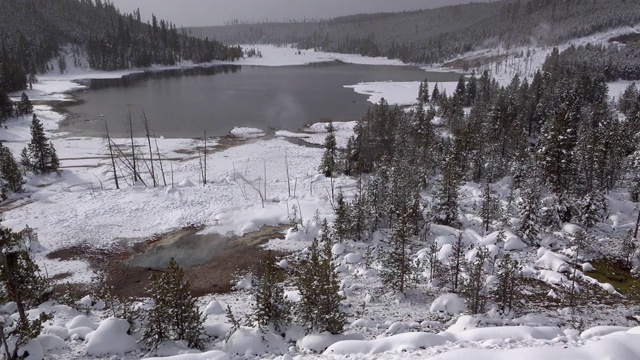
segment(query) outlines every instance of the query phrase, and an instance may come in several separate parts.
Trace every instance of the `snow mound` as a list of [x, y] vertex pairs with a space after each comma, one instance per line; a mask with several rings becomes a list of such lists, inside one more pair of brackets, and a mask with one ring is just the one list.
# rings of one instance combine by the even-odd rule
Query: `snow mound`
[[551, 270], [557, 272], [565, 272], [569, 270], [569, 265], [560, 257], [552, 251], [547, 250], [541, 255], [540, 259], [536, 261], [535, 266], [539, 268], [544, 269]]
[[56, 335], [46, 334], [41, 334], [36, 337], [42, 348], [45, 353], [51, 350], [62, 349], [66, 348], [67, 346], [64, 340]]
[[226, 336], [228, 332], [232, 330], [233, 326], [231, 324], [220, 322], [216, 323], [210, 324], [205, 324], [204, 327], [206, 334], [214, 338], [222, 338]]
[[338, 255], [342, 255], [345, 251], [345, 247], [344, 245], [340, 243], [337, 243], [333, 245], [332, 250], [332, 254], [337, 256]]
[[437, 355], [431, 360], [458, 360], [463, 359], [486, 360], [511, 360], [515, 359], [522, 360], [554, 359], [573, 360], [600, 360], [605, 359], [628, 360], [636, 360], [640, 351], [640, 336], [625, 334], [624, 335], [607, 337], [599, 341], [592, 342], [580, 347], [556, 347], [542, 346], [500, 350], [473, 349], [469, 348], [465, 349], [459, 349]]
[[528, 247], [528, 245], [522, 241], [519, 237], [513, 234], [508, 234], [504, 245], [504, 250], [511, 251], [520, 250], [524, 249]]
[[237, 137], [248, 138], [252, 138], [261, 137], [265, 135], [264, 131], [260, 129], [255, 128], [243, 127], [234, 127], [230, 132], [230, 134]]
[[22, 357], [28, 353], [28, 356], [24, 357], [24, 360], [40, 360], [44, 359], [44, 351], [41, 345], [37, 339], [31, 339], [28, 343], [21, 347], [18, 351], [18, 356]]
[[364, 335], [359, 333], [341, 334], [332, 334], [328, 332], [323, 332], [325, 333], [307, 335], [298, 342], [298, 347], [304, 350], [309, 351], [317, 352], [318, 353], [323, 351], [334, 344], [343, 341], [361, 341], [365, 339]]
[[338, 342], [328, 347], [324, 352], [325, 355], [376, 354], [387, 352], [401, 352], [427, 348], [440, 345], [444, 345], [448, 340], [444, 337], [439, 335], [428, 333], [405, 333], [394, 336], [372, 340], [347, 340]]
[[362, 255], [359, 253], [350, 253], [346, 255], [345, 254], [344, 259], [345, 263], [351, 264], [355, 264], [361, 262], [362, 260]]
[[102, 321], [96, 330], [86, 336], [86, 354], [95, 356], [115, 354], [122, 354], [137, 350], [138, 346], [135, 338], [127, 334], [129, 327], [129, 323], [125, 320], [112, 317]]
[[444, 312], [448, 314], [453, 315], [459, 314], [466, 311], [466, 307], [464, 303], [464, 300], [457, 295], [452, 293], [448, 293], [440, 296], [433, 301], [430, 308], [430, 312]]
[[212, 300], [207, 306], [205, 309], [205, 314], [208, 315], [219, 315], [224, 313], [224, 310], [221, 304], [216, 300]]
[[78, 315], [66, 324], [66, 328], [71, 330], [72, 329], [80, 328], [84, 327], [93, 329], [94, 330], [98, 328], [98, 324], [95, 323], [88, 318], [84, 315]]
[[44, 326], [43, 329], [42, 333], [45, 334], [49, 334], [54, 335], [65, 340], [66, 340], [70, 337], [69, 331], [67, 328], [59, 326]]
[[593, 337], [600, 337], [611, 334], [617, 332], [624, 332], [629, 330], [629, 327], [615, 326], [598, 326], [591, 328], [584, 331], [579, 336], [584, 339], [589, 339]]
[[288, 347], [281, 337], [269, 332], [263, 333], [260, 329], [240, 328], [233, 333], [226, 344], [227, 353], [231, 355], [236, 355], [245, 356], [267, 354], [281, 354], [285, 353]]
[[224, 352], [217, 350], [214, 350], [206, 352], [197, 354], [184, 354], [166, 357], [158, 357], [148, 358], [145, 360], [229, 360], [230, 358], [228, 354]]

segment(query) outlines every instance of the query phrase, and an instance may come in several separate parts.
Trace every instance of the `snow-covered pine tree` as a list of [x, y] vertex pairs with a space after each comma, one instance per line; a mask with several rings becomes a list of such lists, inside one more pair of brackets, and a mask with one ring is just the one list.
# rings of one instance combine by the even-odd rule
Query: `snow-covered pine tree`
[[0, 174], [4, 182], [3, 187], [5, 189], [14, 192], [20, 192], [23, 190], [22, 186], [24, 182], [23, 178], [17, 163], [14, 158], [10, 150], [4, 146], [0, 142]]
[[2, 123], [13, 115], [13, 104], [4, 88], [0, 86], [0, 125]]
[[491, 293], [493, 299], [497, 304], [502, 313], [509, 313], [516, 309], [515, 304], [521, 293], [522, 280], [518, 262], [512, 258], [510, 254], [506, 253], [502, 259], [498, 262], [496, 274], [497, 282], [496, 286]]
[[273, 326], [274, 330], [280, 331], [291, 322], [291, 312], [290, 314], [291, 303], [284, 297], [284, 290], [279, 280], [279, 274], [276, 268], [275, 258], [270, 250], [266, 256], [259, 264], [255, 283], [252, 289], [255, 300], [253, 311], [253, 317], [257, 324], [263, 329], [269, 326]]
[[448, 270], [452, 291], [457, 292], [460, 284], [460, 279], [465, 258], [465, 255], [469, 247], [465, 243], [462, 231], [458, 231], [455, 241], [453, 242], [450, 254], [448, 256]]
[[418, 96], [418, 100], [421, 104], [425, 104], [429, 102], [429, 92], [428, 79], [424, 79], [426, 80], [421, 81], [419, 87]]
[[190, 293], [189, 282], [184, 280], [184, 272], [173, 258], [171, 259], [167, 268], [161, 275], [152, 275], [149, 294], [154, 303], [153, 308], [150, 310], [143, 336], [144, 342], [154, 350], [166, 340], [184, 340], [189, 347], [202, 350], [204, 346], [202, 339], [204, 332], [203, 323], [204, 319], [198, 309], [195, 297]]
[[350, 206], [346, 202], [344, 198], [344, 192], [340, 189], [337, 196], [336, 200], [335, 209], [336, 218], [333, 225], [333, 231], [335, 238], [337, 242], [342, 242], [349, 237], [351, 220], [350, 215]]
[[379, 261], [382, 266], [379, 272], [382, 281], [386, 288], [390, 289], [396, 292], [404, 293], [404, 291], [412, 286], [414, 267], [411, 256], [414, 240], [415, 229], [407, 210], [406, 206], [404, 210], [396, 219], [393, 226], [393, 231], [392, 236], [382, 241], [385, 246], [380, 248]]
[[325, 138], [324, 147], [324, 152], [321, 159], [321, 163], [318, 170], [327, 177], [332, 177], [338, 171], [337, 165], [338, 161], [337, 152], [337, 145], [332, 122], [328, 122], [330, 123], [325, 127], [327, 134]]
[[518, 225], [517, 232], [524, 242], [531, 246], [537, 245], [538, 239], [537, 237], [540, 231], [540, 220], [539, 216], [540, 206], [540, 196], [537, 187], [533, 184], [529, 184], [523, 191], [521, 200], [518, 207], [520, 220]]
[[31, 114], [33, 113], [33, 105], [30, 100], [28, 96], [23, 92], [21, 96], [21, 100], [20, 101], [16, 106], [16, 113], [19, 117], [20, 116]]
[[344, 297], [340, 293], [340, 286], [335, 268], [332, 262], [331, 241], [326, 234], [320, 243], [316, 237], [309, 248], [307, 257], [299, 262], [294, 268], [296, 286], [300, 292], [301, 298], [296, 307], [297, 318], [308, 332], [322, 332], [327, 331], [333, 334], [337, 334], [342, 332], [345, 324], [346, 314], [341, 308]]
[[485, 233], [488, 233], [489, 227], [494, 220], [498, 220], [500, 216], [500, 204], [497, 195], [489, 183], [485, 183], [481, 197], [482, 197], [482, 203], [480, 208], [479, 215], [482, 220], [482, 224], [484, 228]]
[[[59, 160], [55, 149], [45, 134], [42, 124], [37, 117], [36, 114], [33, 114], [32, 123], [30, 128], [31, 136], [31, 140], [27, 148], [27, 152], [23, 151], [23, 160], [22, 165], [37, 173], [44, 173], [57, 172], [59, 168]], [[26, 152], [27, 157], [25, 160], [24, 156]]]
[[466, 261], [466, 276], [462, 282], [462, 295], [466, 300], [468, 308], [473, 314], [476, 314], [484, 312], [488, 296], [487, 291], [485, 267], [485, 263], [489, 256], [488, 250], [484, 247], [477, 250], [476, 256], [473, 261]]
[[433, 210], [434, 216], [434, 222], [444, 225], [455, 226], [459, 224], [459, 206], [458, 202], [459, 198], [460, 176], [454, 156], [449, 153], [442, 166], [442, 172], [435, 195]]

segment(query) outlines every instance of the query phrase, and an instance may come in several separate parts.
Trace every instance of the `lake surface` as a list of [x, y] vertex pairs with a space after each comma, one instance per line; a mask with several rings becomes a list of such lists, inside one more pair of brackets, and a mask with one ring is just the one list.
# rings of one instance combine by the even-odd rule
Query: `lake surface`
[[113, 136], [125, 136], [129, 133], [128, 114], [131, 110], [135, 133], [143, 135], [141, 116], [144, 111], [152, 129], [158, 136], [171, 137], [201, 137], [204, 130], [211, 135], [225, 135], [234, 127], [250, 127], [264, 129], [283, 129], [295, 131], [307, 124], [328, 119], [335, 121], [360, 119], [371, 105], [367, 100], [368, 96], [356, 93], [345, 86], [367, 81], [417, 81], [428, 78], [430, 82], [456, 81], [460, 75], [455, 73], [430, 73], [417, 68], [405, 66], [356, 65], [335, 62], [298, 66], [272, 67], [229, 65], [133, 74], [119, 79], [88, 80], [89, 89], [74, 95], [78, 102], [67, 106], [68, 119], [60, 128], [88, 135], [104, 135], [104, 119], [108, 121]]

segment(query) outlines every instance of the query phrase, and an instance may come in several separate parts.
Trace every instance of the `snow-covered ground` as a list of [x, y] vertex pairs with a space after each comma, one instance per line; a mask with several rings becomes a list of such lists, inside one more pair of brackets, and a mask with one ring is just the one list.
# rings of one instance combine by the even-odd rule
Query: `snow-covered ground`
[[[298, 252], [306, 247], [319, 228], [311, 219], [316, 212], [332, 221], [331, 187], [353, 194], [357, 181], [343, 176], [332, 181], [316, 173], [322, 149], [286, 140], [292, 138], [313, 144], [323, 143], [326, 124], [315, 124], [302, 133], [280, 132], [268, 139], [257, 129], [238, 128], [231, 133], [242, 141], [227, 147], [220, 138], [209, 143], [214, 149], [208, 156], [208, 185], [202, 185], [196, 146], [203, 144], [190, 139], [157, 139], [164, 159], [171, 159], [171, 182], [156, 188], [133, 185], [122, 179], [120, 191], [115, 189], [104, 139], [80, 137], [55, 131], [63, 116], [52, 111], [49, 105], [36, 105], [36, 111], [58, 151], [63, 169], [60, 175], [29, 176], [25, 194], [16, 197], [3, 213], [3, 224], [17, 230], [27, 225], [35, 229], [44, 249], [34, 256], [49, 276], [72, 273], [61, 281], [88, 282], [93, 272], [82, 260], [64, 261], [46, 259], [49, 252], [80, 244], [103, 249], [117, 244], [134, 244], [155, 235], [193, 225], [204, 226], [203, 232], [243, 234], [263, 226], [287, 223], [293, 205], [298, 206], [305, 225], [301, 231], [287, 233], [286, 239], [269, 241], [268, 248]], [[394, 359], [399, 358], [476, 359], [636, 359], [640, 353], [640, 328], [636, 328], [635, 309], [626, 305], [592, 308], [591, 312], [576, 315], [590, 326], [585, 332], [570, 324], [577, 316], [566, 309], [540, 311], [518, 317], [504, 317], [493, 311], [481, 316], [461, 315], [465, 308], [455, 294], [438, 295], [435, 289], [423, 289], [402, 299], [379, 288], [373, 294], [366, 287], [380, 282], [363, 266], [364, 247], [354, 242], [335, 252], [339, 256], [343, 290], [352, 309], [345, 336], [318, 334], [304, 337], [299, 328], [289, 331], [287, 342], [250, 328], [241, 328], [227, 342], [221, 341], [231, 328], [222, 310], [228, 304], [239, 317], [249, 312], [250, 296], [244, 291], [200, 298], [200, 307], [207, 315], [206, 330], [210, 337], [207, 353], [191, 354], [179, 344], [168, 344], [155, 355], [185, 360], [251, 357], [294, 359]], [[55, 316], [38, 339], [28, 346], [31, 353], [45, 352], [50, 359], [111, 358], [136, 359], [145, 355], [127, 331], [126, 323], [115, 319], [102, 319], [99, 307], [85, 315], [66, 306], [47, 303], [31, 313], [55, 311]], [[239, 64], [288, 65], [338, 59], [349, 62], [398, 64], [387, 60], [307, 51], [298, 55], [294, 49], [259, 46], [264, 58], [242, 59]], [[529, 249], [522, 252], [526, 275], [559, 289], [567, 285], [565, 253]], [[64, 92], [80, 87], [72, 79], [120, 76], [126, 73], [88, 73], [79, 71], [73, 74], [43, 76], [28, 94], [38, 100], [66, 99]], [[354, 83], [354, 91], [371, 95], [371, 103], [383, 97], [391, 103], [414, 105], [419, 83]], [[29, 139], [29, 118], [9, 120], [0, 132], [0, 138], [17, 156]], [[526, 245], [510, 232], [502, 243], [495, 233], [480, 235], [473, 229], [465, 230], [465, 239], [494, 251], [523, 249]], [[622, 231], [634, 222], [633, 205], [623, 200], [624, 195], [611, 193], [611, 215], [604, 225]], [[431, 238], [442, 247], [438, 256], [445, 257], [456, 229], [433, 225]], [[479, 184], [467, 184], [462, 189], [468, 225], [475, 221], [471, 210], [481, 193]], [[355, 122], [334, 124], [339, 147], [345, 145]], [[570, 223], [547, 243], [562, 242], [576, 230]], [[266, 183], [264, 208], [257, 190]], [[450, 94], [456, 83], [438, 84]], [[286, 294], [294, 301], [300, 296], [291, 288]], [[610, 286], [596, 282], [606, 291], [615, 292]], [[503, 199], [509, 191], [505, 188], [498, 192]], [[125, 147], [129, 139], [115, 139]], [[364, 314], [355, 309], [365, 303]], [[142, 147], [145, 138], [134, 139]], [[553, 291], [546, 298], [553, 302]]]

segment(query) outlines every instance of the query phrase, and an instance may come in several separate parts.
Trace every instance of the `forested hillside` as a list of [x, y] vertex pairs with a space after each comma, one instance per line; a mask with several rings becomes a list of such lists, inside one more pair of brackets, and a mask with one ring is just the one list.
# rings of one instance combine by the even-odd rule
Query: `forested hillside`
[[214, 60], [231, 60], [239, 58], [242, 53], [240, 47], [229, 47], [217, 41], [191, 38], [173, 24], [153, 16], [151, 24], [140, 22], [140, 13], [121, 15], [116, 7], [108, 1], [96, 0], [0, 0], [0, 88], [9, 91], [25, 89], [28, 75], [35, 75], [52, 69], [54, 60], [58, 71], [63, 71], [67, 66], [68, 57], [60, 56], [60, 50], [67, 46], [75, 66], [88, 66], [100, 70], [116, 70], [149, 66], [153, 64], [174, 65], [181, 60], [189, 60], [199, 63]]
[[526, 45], [556, 45], [570, 39], [583, 36], [614, 27], [634, 24], [640, 22], [640, 0], [505, 0], [492, 3], [483, 3], [444, 7], [438, 9], [397, 13], [366, 14], [336, 18], [328, 21], [279, 24], [241, 24], [219, 27], [189, 29], [196, 36], [211, 36], [214, 32], [223, 41], [235, 43], [297, 43], [300, 48], [317, 48], [328, 51], [397, 58], [407, 62], [428, 63], [441, 62], [462, 53], [478, 48], [484, 48], [500, 45], [507, 47]]

